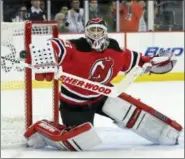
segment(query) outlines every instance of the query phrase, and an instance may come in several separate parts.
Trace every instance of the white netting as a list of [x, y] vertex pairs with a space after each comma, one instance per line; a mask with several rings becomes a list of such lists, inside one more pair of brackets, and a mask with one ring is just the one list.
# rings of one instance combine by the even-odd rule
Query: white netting
[[[15, 145], [24, 143], [24, 139], [22, 136], [23, 132], [25, 129], [24, 105], [23, 108], [19, 113], [23, 112], [21, 113], [23, 114], [14, 113], [15, 106], [10, 107], [10, 105], [5, 105], [6, 101], [9, 100], [13, 100], [15, 99], [11, 97], [11, 93], [10, 95], [5, 95], [1, 93], [2, 97], [1, 104], [1, 146], [4, 147], [10, 145]], [[1, 23], [1, 57], [9, 58], [10, 59], [14, 59], [18, 58], [18, 52], [19, 52], [24, 49], [24, 43], [20, 43], [20, 42], [24, 42], [24, 23]], [[21, 85], [24, 87], [24, 69], [15, 66], [13, 62], [5, 60], [1, 58], [1, 87], [3, 87], [3, 82], [5, 82], [10, 83], [6, 86], [12, 88], [14, 83], [12, 80], [15, 81], [22, 81]], [[21, 95], [23, 99], [19, 98], [18, 100], [22, 100], [22, 104], [24, 101], [24, 94]], [[19, 45], [19, 47], [15, 46]], [[16, 72], [16, 77], [15, 75]]]
[[[22, 44], [18, 43], [24, 41], [24, 23], [1, 23], [1, 56], [6, 57], [4, 58], [14, 59], [18, 58], [18, 54], [17, 53], [24, 49], [24, 44]], [[23, 71], [23, 69], [17, 68], [16, 67], [13, 62], [4, 60], [1, 57], [1, 69], [6, 72], [9, 72], [13, 70], [11, 69], [14, 69], [18, 71]], [[21, 47], [16, 47], [16, 45], [18, 45]], [[18, 38], [15, 38], [16, 37]]]
[[[12, 59], [19, 59], [19, 55], [20, 51], [25, 50], [25, 45], [29, 40], [30, 36], [32, 43], [38, 43], [44, 40], [51, 38], [53, 35], [53, 25], [57, 24], [32, 24], [31, 35], [25, 35], [30, 33], [25, 30], [26, 23], [22, 22], [16, 23], [1, 23], [1, 147], [10, 147], [24, 144], [25, 140], [23, 136], [26, 126], [25, 108], [26, 104], [25, 99], [25, 89], [26, 85], [24, 68], [19, 68], [21, 67], [15, 65], [15, 63], [10, 60], [6, 60], [3, 58]], [[53, 112], [52, 101], [53, 96], [51, 88], [43, 90], [33, 90], [33, 95], [32, 99], [33, 105], [33, 122], [40, 120], [44, 118], [51, 120]], [[46, 87], [53, 85], [46, 82], [40, 83], [34, 80], [34, 76], [32, 76], [32, 80], [33, 88], [40, 87]], [[27, 41], [24, 37], [28, 37]]]

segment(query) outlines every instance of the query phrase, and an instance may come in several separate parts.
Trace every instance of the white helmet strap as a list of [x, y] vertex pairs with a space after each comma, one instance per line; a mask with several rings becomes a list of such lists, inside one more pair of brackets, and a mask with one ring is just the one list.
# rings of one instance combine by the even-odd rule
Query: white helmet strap
[[104, 25], [98, 24], [92, 24], [88, 26], [86, 26], [86, 30], [87, 29], [94, 27], [98, 27], [104, 29], [106, 32], [107, 30], [107, 29]]

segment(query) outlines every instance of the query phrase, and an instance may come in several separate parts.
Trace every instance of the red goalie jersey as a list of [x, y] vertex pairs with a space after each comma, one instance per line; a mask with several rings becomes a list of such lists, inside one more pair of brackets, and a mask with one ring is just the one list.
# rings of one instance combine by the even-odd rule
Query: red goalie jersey
[[[142, 66], [145, 62], [149, 62], [152, 58], [143, 56], [139, 53], [133, 51], [120, 49], [120, 48], [116, 40], [110, 39], [109, 47], [102, 52], [98, 52], [90, 47], [85, 38], [76, 39], [74, 40], [64, 41], [60, 39], [56, 38], [51, 40], [59, 64], [62, 65], [63, 71], [72, 74], [89, 80], [98, 82], [105, 85], [111, 85], [110, 83], [113, 78], [116, 77], [119, 72], [122, 71], [126, 73], [130, 71], [136, 64]], [[68, 103], [81, 105], [95, 102], [103, 98], [103, 96], [87, 90], [68, 84], [63, 83], [61, 89], [60, 98]]]

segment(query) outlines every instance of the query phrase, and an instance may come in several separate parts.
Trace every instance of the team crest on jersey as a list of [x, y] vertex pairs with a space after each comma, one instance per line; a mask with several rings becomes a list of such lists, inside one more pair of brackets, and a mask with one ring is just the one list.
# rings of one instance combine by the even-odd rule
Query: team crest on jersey
[[111, 79], [113, 72], [113, 68], [114, 62], [112, 58], [108, 57], [102, 59], [100, 59], [96, 61], [95, 62], [92, 67], [90, 73], [89, 80], [101, 83], [105, 83], [109, 81]]

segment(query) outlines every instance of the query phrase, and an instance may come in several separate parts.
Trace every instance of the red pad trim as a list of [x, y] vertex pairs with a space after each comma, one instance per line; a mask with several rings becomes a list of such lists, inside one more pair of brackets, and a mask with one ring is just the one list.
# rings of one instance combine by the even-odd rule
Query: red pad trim
[[127, 124], [126, 127], [128, 128], [132, 128], [134, 125], [141, 112], [141, 110], [140, 109], [136, 109], [133, 114], [131, 118]]
[[[119, 96], [122, 100], [123, 99], [128, 102], [136, 106], [138, 109], [143, 110], [154, 116], [162, 121], [167, 124], [171, 126], [178, 131], [181, 131], [182, 130], [182, 126], [178, 123], [177, 122], [172, 120], [166, 116], [161, 113], [157, 111], [151, 107], [143, 103], [137, 99], [136, 99], [131, 96], [126, 94], [127, 93], [123, 93]], [[129, 125], [129, 126], [133, 124], [131, 124], [133, 121], [128, 121], [131, 122], [131, 123]], [[130, 119], [132, 120], [132, 118]]]
[[35, 127], [36, 131], [40, 132], [42, 135], [46, 136], [53, 141], [57, 141], [55, 142], [62, 141], [66, 141], [66, 140], [78, 135], [91, 129], [91, 125], [88, 123], [85, 124], [80, 126], [80, 127], [73, 128], [72, 130], [68, 131], [64, 129], [62, 130], [57, 129], [55, 125], [50, 123], [47, 121], [39, 121]]

